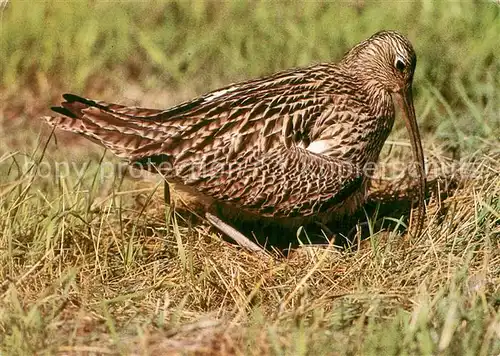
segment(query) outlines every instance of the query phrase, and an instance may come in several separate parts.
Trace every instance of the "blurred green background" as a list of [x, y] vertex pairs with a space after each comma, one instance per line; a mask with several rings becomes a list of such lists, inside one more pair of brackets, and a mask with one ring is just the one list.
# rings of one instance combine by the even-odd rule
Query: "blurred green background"
[[[176, 93], [174, 101], [184, 100], [229, 83], [271, 73], [282, 69], [324, 61], [336, 61], [353, 45], [382, 29], [396, 29], [409, 37], [419, 55], [414, 87], [417, 112], [424, 136], [462, 147], [469, 138], [498, 138], [500, 131], [500, 55], [500, 6], [495, 1], [330, 1], [182, 1], [21, 1], [11, 1], [1, 13], [0, 89], [4, 97], [16, 96], [17, 100], [27, 91], [39, 99], [40, 107], [56, 103], [54, 99], [64, 92], [72, 92], [120, 102], [123, 97], [133, 97], [137, 104], [145, 103], [150, 91]], [[174, 103], [160, 98], [155, 104], [165, 107]], [[127, 87], [139, 88], [137, 93], [123, 94]]]

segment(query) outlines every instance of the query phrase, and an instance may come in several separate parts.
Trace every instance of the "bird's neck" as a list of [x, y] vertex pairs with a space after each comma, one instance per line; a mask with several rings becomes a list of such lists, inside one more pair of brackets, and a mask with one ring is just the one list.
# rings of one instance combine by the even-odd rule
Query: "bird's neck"
[[394, 107], [391, 94], [376, 81], [374, 80], [367, 80], [360, 83], [360, 87], [362, 88], [362, 92], [365, 93], [365, 101], [371, 111], [370, 114], [374, 116], [380, 117], [381, 115], [390, 116], [394, 116]]

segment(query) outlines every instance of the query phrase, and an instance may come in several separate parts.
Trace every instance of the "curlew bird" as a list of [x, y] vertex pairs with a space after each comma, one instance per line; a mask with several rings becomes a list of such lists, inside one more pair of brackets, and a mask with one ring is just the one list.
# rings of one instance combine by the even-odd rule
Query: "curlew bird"
[[239, 242], [245, 239], [231, 224], [232, 219], [264, 219], [291, 226], [298, 226], [315, 221], [325, 224], [355, 211], [364, 203], [370, 179], [365, 168], [376, 163], [382, 147], [394, 124], [396, 102], [402, 111], [409, 135], [419, 177], [419, 186], [417, 218], [412, 218], [413, 233], [420, 234], [423, 225], [425, 180], [423, 153], [412, 98], [412, 83], [416, 62], [416, 55], [409, 40], [395, 31], [381, 31], [355, 46], [337, 63], [326, 63], [284, 71], [265, 77], [231, 85], [165, 110], [130, 107], [86, 99], [72, 94], [65, 94], [61, 107], [52, 108], [58, 115], [43, 118], [51, 125], [80, 134], [100, 144], [137, 167], [162, 174], [167, 182], [175, 184], [177, 188], [202, 201], [209, 222]]

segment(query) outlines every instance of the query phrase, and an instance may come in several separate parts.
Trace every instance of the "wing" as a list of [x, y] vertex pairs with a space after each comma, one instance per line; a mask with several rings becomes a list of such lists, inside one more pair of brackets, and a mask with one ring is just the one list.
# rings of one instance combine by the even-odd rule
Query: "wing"
[[62, 95], [66, 101], [52, 110], [63, 116], [48, 116], [44, 118], [50, 124], [66, 130], [75, 132], [97, 141], [120, 156], [128, 159], [132, 162], [145, 157], [159, 155], [173, 157], [175, 161], [181, 161], [184, 157], [221, 149], [226, 154], [236, 154], [247, 145], [256, 145], [264, 150], [280, 143], [288, 147], [293, 143], [304, 143], [307, 147], [311, 127], [324, 111], [330, 100], [329, 92], [331, 84], [328, 80], [331, 76], [332, 65], [324, 64], [311, 67], [280, 72], [270, 77], [230, 85], [166, 110], [162, 110], [131, 107], [90, 100], [70, 94]]

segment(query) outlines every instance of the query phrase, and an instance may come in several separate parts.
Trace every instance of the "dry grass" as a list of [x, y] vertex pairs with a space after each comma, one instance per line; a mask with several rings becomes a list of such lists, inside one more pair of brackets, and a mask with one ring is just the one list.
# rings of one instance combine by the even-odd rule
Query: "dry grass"
[[[190, 224], [177, 214], [166, 220], [165, 209], [159, 197], [161, 186], [150, 181], [111, 179], [111, 185], [99, 181], [99, 163], [94, 160], [81, 180], [76, 175], [43, 177], [36, 169], [22, 171], [22, 157], [18, 154], [3, 156], [1, 164], [8, 177], [1, 187], [1, 277], [0, 330], [3, 349], [12, 354], [52, 353], [71, 354], [281, 354], [393, 354], [466, 353], [486, 355], [500, 353], [500, 242], [498, 238], [500, 214], [500, 152], [493, 141], [467, 163], [468, 170], [461, 170], [461, 184], [453, 195], [443, 200], [434, 194], [429, 200], [425, 234], [416, 240], [403, 239], [396, 230], [377, 231], [353, 249], [339, 249], [333, 246], [316, 247], [305, 245], [293, 250], [285, 257], [274, 252], [266, 259], [242, 250], [223, 240], [203, 223]], [[54, 160], [57, 154], [53, 142], [39, 148], [34, 157], [45, 155], [42, 162]], [[388, 157], [403, 160], [405, 156], [391, 150]], [[439, 155], [428, 152], [427, 156], [440, 161]], [[295, 240], [292, 235], [281, 239]]]

